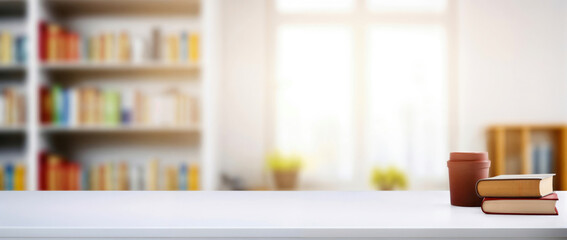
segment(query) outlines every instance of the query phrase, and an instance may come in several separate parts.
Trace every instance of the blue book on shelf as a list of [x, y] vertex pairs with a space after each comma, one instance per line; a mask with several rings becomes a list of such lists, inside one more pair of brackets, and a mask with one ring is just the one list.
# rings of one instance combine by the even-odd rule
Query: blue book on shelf
[[9, 163], [5, 166], [4, 181], [4, 185], [5, 183], [4, 189], [7, 190], [13, 190], [14, 188], [14, 168], [13, 164]]
[[88, 190], [90, 189], [89, 182], [89, 169], [86, 167], [82, 167], [81, 172], [81, 184], [80, 189], [83, 190]]
[[188, 190], [187, 182], [188, 178], [187, 164], [186, 163], [182, 163], [179, 169], [179, 190]]
[[71, 103], [70, 102], [69, 89], [63, 89], [62, 91], [61, 89], [62, 101], [61, 116], [61, 120], [60, 124], [66, 126], [68, 126], [70, 121], [70, 116], [69, 112]]
[[15, 49], [15, 61], [18, 63], [25, 63], [26, 61], [27, 52], [26, 45], [26, 37], [24, 36], [18, 36], [15, 41], [16, 41], [14, 45]]

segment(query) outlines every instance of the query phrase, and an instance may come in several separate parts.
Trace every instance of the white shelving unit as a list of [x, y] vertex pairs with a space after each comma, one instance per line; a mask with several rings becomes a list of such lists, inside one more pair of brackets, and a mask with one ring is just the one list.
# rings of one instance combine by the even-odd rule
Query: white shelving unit
[[[27, 130], [25, 126], [19, 125], [12, 125], [6, 126], [0, 125], [0, 165], [9, 162], [15, 163], [27, 160], [26, 150]], [[10, 32], [13, 36], [26, 34], [26, 24], [27, 20], [26, 13], [26, 0], [0, 0], [0, 32], [5, 31]], [[27, 71], [27, 65], [18, 63], [0, 63], [0, 90], [4, 87], [18, 87], [24, 90], [30, 82], [26, 79]], [[5, 114], [3, 111], [0, 114]]]
[[[201, 190], [216, 190], [218, 175], [215, 167], [217, 146], [216, 134], [218, 81], [217, 71], [220, 57], [215, 49], [219, 48], [219, 1], [180, 0], [23, 0], [15, 2], [27, 3], [26, 32], [29, 39], [28, 57], [29, 63], [25, 66], [0, 66], [0, 73], [7, 71], [26, 71], [28, 106], [27, 113], [28, 121], [25, 127], [0, 129], [0, 134], [25, 132], [26, 140], [27, 190], [38, 190], [38, 155], [43, 150], [54, 152], [85, 165], [104, 160], [126, 160], [135, 164], [157, 157], [167, 162], [198, 162], [201, 169]], [[200, 108], [200, 118], [198, 126], [118, 126], [84, 127], [42, 126], [39, 121], [39, 86], [57, 84], [65, 86], [94, 86], [104, 88], [139, 88], [146, 89], [175, 87], [186, 90], [198, 96]], [[145, 36], [154, 28], [160, 28], [165, 33], [174, 30], [200, 31], [201, 58], [199, 63], [171, 63], [149, 61], [138, 63], [40, 62], [38, 54], [38, 25], [41, 20], [57, 23], [82, 34], [86, 34], [98, 31], [118, 31], [126, 28], [130, 33]], [[0, 5], [5, 1], [0, 0]]]

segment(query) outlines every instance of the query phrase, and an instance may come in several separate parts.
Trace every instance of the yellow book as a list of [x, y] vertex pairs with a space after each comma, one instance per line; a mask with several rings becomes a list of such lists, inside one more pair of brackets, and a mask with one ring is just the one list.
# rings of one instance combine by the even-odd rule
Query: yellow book
[[167, 190], [178, 190], [178, 169], [174, 166], [169, 166], [166, 173], [167, 174], [166, 179], [167, 179], [166, 182]]
[[98, 169], [95, 164], [95, 166], [91, 167], [91, 168], [89, 171], [89, 189], [92, 190], [100, 190], [100, 187], [98, 183]]
[[179, 59], [179, 51], [180, 39], [178, 35], [174, 34], [172, 34], [168, 39], [168, 54], [170, 62], [177, 62]]
[[128, 179], [128, 166], [126, 162], [121, 162], [118, 169], [117, 184], [118, 184], [117, 189], [117, 190], [121, 190], [121, 191], [130, 189], [129, 188]]
[[199, 34], [197, 33], [191, 33], [188, 39], [189, 43], [189, 58], [191, 62], [198, 62], [199, 60], [200, 54], [199, 47], [200, 49], [199, 38]]
[[4, 184], [5, 186], [4, 179], [4, 166], [2, 165], [0, 165], [0, 190], [4, 190]]
[[199, 166], [200, 165], [192, 163], [194, 164], [190, 164], [189, 169], [189, 173], [188, 182], [189, 190], [200, 190], [200, 175]]
[[159, 161], [158, 159], [154, 159], [150, 161], [148, 169], [147, 188], [147, 190], [159, 190]]
[[109, 33], [105, 34], [105, 48], [106, 46], [105, 52], [106, 60], [108, 61], [112, 61], [116, 60], [115, 55], [115, 37], [113, 33]]
[[0, 34], [0, 63], [5, 64], [7, 64], [12, 63], [13, 59], [13, 47], [12, 38], [11, 34], [7, 31], [5, 31]]
[[120, 36], [119, 45], [119, 57], [118, 57], [120, 61], [126, 62], [130, 60], [130, 43], [129, 36], [127, 32], [122, 32]]
[[20, 163], [15, 166], [14, 181], [14, 190], [18, 191], [22, 191], [25, 190], [25, 165]]

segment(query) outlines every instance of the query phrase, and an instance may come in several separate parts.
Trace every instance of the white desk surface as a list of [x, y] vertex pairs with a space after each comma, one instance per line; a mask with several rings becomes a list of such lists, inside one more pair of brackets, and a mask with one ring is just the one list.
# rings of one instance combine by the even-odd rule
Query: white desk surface
[[226, 238], [230, 237], [257, 238], [281, 237], [286, 238], [307, 237], [338, 238], [373, 237], [523, 237], [527, 238], [544, 237], [567, 237], [567, 192], [558, 192], [560, 200], [557, 205], [560, 216], [486, 215], [477, 207], [456, 207], [450, 205], [448, 191], [356, 192], [135, 192], [104, 191], [80, 192], [31, 192], [0, 192], [0, 238], [23, 237], [111, 237], [115, 238], [128, 237], [177, 237], [196, 238], [207, 237]]

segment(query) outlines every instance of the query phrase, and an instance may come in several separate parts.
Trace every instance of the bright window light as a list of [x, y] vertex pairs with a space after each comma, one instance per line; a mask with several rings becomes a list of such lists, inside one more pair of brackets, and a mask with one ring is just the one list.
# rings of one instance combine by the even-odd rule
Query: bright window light
[[439, 13], [445, 11], [447, 4], [447, 0], [367, 0], [367, 5], [370, 10], [376, 12], [425, 12], [432, 13], [430, 12]]
[[446, 171], [445, 165], [448, 149], [448, 117], [447, 64], [446, 33], [441, 25], [407, 25], [385, 24], [371, 26], [367, 33], [367, 74], [366, 91], [367, 101], [365, 135], [365, 160], [368, 167], [379, 165], [383, 166], [396, 165], [406, 170], [412, 179], [441, 177]]
[[283, 25], [278, 28], [276, 38], [276, 100], [275, 135], [276, 145], [279, 150], [286, 152], [296, 152], [305, 156], [307, 161], [303, 176], [313, 181], [326, 182], [350, 178], [352, 173], [353, 157], [352, 121], [353, 105], [353, 46], [352, 33], [348, 27], [333, 25]]
[[354, 10], [354, 0], [276, 0], [276, 9], [281, 13], [292, 13], [311, 12], [309, 13], [318, 12], [346, 12]]

